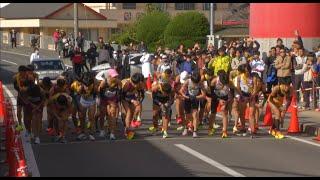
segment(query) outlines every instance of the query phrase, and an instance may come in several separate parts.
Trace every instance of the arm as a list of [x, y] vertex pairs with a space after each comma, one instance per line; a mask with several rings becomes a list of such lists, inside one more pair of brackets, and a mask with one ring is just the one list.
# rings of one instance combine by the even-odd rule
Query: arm
[[275, 61], [275, 67], [277, 70], [282, 68], [283, 63], [280, 63], [280, 59], [278, 57]]
[[188, 84], [188, 82], [185, 82], [182, 86], [179, 92], [181, 96], [187, 99], [189, 98], [189, 97], [185, 95], [185, 92], [187, 88]]
[[286, 58], [285, 56], [285, 61], [283, 67], [283, 69], [290, 69], [291, 67], [291, 63], [292, 65], [291, 60], [288, 56]]
[[254, 48], [257, 52], [259, 50], [260, 46], [260, 45], [255, 39], [254, 44], [257, 46]]

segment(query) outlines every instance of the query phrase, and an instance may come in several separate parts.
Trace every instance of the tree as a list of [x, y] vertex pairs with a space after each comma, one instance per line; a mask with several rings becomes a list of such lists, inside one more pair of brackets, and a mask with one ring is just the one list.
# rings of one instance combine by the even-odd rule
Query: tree
[[206, 37], [209, 33], [209, 23], [206, 17], [202, 14], [198, 12], [194, 11], [190, 12], [188, 12], [179, 14], [173, 18], [167, 26], [164, 32], [164, 41], [166, 46], [170, 48], [177, 48], [179, 44], [183, 44], [187, 47], [191, 47], [193, 46], [195, 42], [199, 42], [202, 47], [205, 45], [206, 41]]
[[136, 30], [136, 36], [138, 41], [144, 41], [148, 48], [151, 52], [155, 51], [156, 47], [156, 46], [160, 46], [163, 45], [163, 41], [160, 41], [164, 38], [163, 34], [165, 29], [166, 29], [167, 24], [170, 22], [170, 18], [168, 14], [164, 12], [158, 11], [153, 11], [151, 12], [146, 14], [139, 19], [137, 23]]

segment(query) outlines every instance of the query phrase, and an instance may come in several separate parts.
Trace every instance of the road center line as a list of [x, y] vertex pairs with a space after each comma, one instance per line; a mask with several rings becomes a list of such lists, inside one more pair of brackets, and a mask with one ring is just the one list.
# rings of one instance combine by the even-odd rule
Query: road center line
[[208, 157], [186, 146], [182, 144], [176, 144], [174, 145], [181, 149], [196, 157], [209, 164], [223, 171], [232, 176], [237, 177], [245, 177], [244, 175], [237, 172], [231, 169], [216, 161], [215, 161]]
[[[32, 149], [31, 144], [26, 142], [26, 139], [24, 135], [26, 130], [24, 129], [21, 135], [23, 147], [24, 148], [25, 156], [27, 162], [27, 166], [29, 170], [32, 174], [32, 177], [40, 177], [40, 173], [36, 162], [34, 154]], [[4, 84], [3, 87], [3, 88], [9, 97], [12, 104], [13, 105], [14, 119], [17, 123], [17, 118], [15, 114], [17, 109], [16, 106], [16, 99], [12, 93], [10, 91]]]
[[6, 60], [2, 59], [0, 59], [0, 61], [2, 61], [10, 64], [17, 65], [19, 64]]

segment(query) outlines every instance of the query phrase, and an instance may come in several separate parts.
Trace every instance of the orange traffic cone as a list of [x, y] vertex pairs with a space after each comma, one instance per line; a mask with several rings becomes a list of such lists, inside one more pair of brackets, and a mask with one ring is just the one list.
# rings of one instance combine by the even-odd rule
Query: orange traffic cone
[[248, 106], [245, 111], [245, 120], [249, 120], [250, 114], [250, 110]]
[[318, 129], [317, 137], [312, 140], [319, 141], [320, 141], [320, 130]]
[[287, 111], [288, 112], [292, 113], [293, 112], [293, 108], [296, 108], [297, 106], [297, 100], [296, 93], [293, 93], [292, 99], [289, 107]]
[[264, 117], [264, 121], [263, 125], [266, 126], [272, 126], [272, 117], [271, 108], [269, 104], [270, 103], [267, 103], [265, 116]]
[[146, 84], [147, 88], [147, 90], [151, 90], [151, 84], [152, 86], [151, 79], [150, 75], [149, 73]]
[[291, 119], [290, 124], [288, 129], [288, 133], [298, 133], [300, 132], [299, 127], [299, 121], [297, 115], [297, 109], [296, 107], [292, 107]]

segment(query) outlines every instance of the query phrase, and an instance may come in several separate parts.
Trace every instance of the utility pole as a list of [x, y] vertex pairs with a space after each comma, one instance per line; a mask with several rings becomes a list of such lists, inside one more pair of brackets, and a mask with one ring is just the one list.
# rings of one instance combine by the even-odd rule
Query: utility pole
[[78, 47], [76, 41], [76, 39], [78, 35], [78, 8], [77, 3], [74, 3], [74, 43], [75, 47]]
[[210, 35], [213, 35], [214, 29], [214, 3], [210, 3]]

